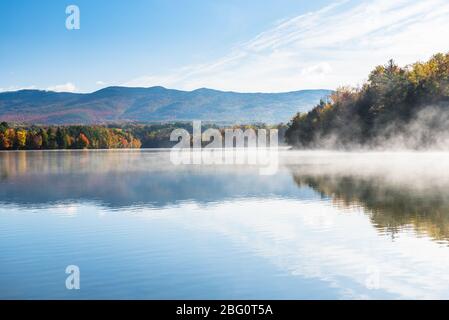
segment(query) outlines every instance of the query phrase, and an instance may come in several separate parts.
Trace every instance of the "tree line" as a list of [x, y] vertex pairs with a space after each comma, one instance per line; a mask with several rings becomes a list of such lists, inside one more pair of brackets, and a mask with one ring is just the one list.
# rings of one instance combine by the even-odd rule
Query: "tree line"
[[125, 131], [120, 128], [109, 128], [101, 126], [79, 126], [43, 127], [33, 126], [29, 127], [19, 126], [12, 126], [3, 121], [0, 125], [0, 150], [29, 150], [52, 149], [100, 149], [123, 148], [140, 148], [141, 144], [140, 140], [136, 138], [129, 132]]
[[425, 62], [419, 62], [400, 68], [392, 59], [385, 65], [376, 67], [370, 74], [367, 82], [358, 88], [343, 87], [338, 89], [309, 112], [296, 114], [289, 124], [286, 133], [286, 140], [288, 144], [301, 148], [349, 148], [353, 146], [376, 146], [396, 138], [401, 137], [399, 141], [408, 147], [417, 148], [431, 144], [444, 136], [449, 137], [447, 125], [449, 118], [449, 54], [436, 54], [429, 60]]
[[[175, 145], [178, 141], [170, 141], [170, 136], [173, 130], [178, 129], [184, 129], [192, 133], [192, 122], [159, 123], [149, 124], [137, 124], [127, 123], [123, 124], [95, 125], [47, 126], [38, 126], [36, 125], [28, 126], [3, 122], [0, 125], [0, 150], [31, 150], [64, 149], [106, 149], [129, 148], [169, 148]], [[285, 125], [270, 126], [265, 124], [240, 125], [220, 126], [210, 123], [205, 123], [202, 127], [203, 131], [213, 127], [222, 131], [226, 128], [247, 130], [249, 128], [257, 129], [262, 128], [277, 128], [282, 136], [286, 129]]]

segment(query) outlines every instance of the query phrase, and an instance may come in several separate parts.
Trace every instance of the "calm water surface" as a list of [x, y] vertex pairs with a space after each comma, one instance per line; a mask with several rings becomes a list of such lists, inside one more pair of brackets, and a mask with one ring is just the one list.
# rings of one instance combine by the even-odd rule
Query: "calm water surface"
[[[261, 176], [256, 166], [175, 166], [170, 163], [167, 151], [0, 152], [0, 298], [49, 299], [119, 298], [123, 299], [308, 299], [449, 298], [449, 153], [361, 153], [357, 154], [284, 151], [280, 153], [280, 168], [274, 176]], [[81, 269], [81, 290], [66, 290], [65, 267], [76, 264]]]

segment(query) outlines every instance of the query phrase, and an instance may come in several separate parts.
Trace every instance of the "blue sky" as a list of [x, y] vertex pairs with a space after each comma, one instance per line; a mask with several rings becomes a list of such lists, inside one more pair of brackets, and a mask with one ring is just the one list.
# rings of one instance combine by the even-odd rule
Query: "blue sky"
[[[208, 87], [225, 90], [274, 92], [316, 88], [334, 88], [341, 85], [356, 85], [362, 82], [369, 71], [376, 65], [392, 58], [403, 64], [428, 57], [434, 52], [449, 51], [447, 32], [449, 28], [449, 4], [444, 0], [359, 1], [239, 0], [134, 0], [130, 1], [102, 0], [75, 0], [71, 1], [51, 0], [0, 1], [0, 91], [15, 90], [22, 88], [34, 88], [62, 91], [90, 92], [109, 85], [145, 86], [162, 85], [167, 87], [190, 90], [200, 87]], [[81, 30], [67, 30], [65, 7], [75, 3], [80, 9]]]

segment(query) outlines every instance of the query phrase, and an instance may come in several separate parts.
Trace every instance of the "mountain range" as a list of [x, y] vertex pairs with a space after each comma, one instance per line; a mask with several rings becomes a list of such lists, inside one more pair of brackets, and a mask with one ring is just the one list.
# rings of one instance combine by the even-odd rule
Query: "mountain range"
[[172, 90], [160, 86], [147, 88], [115, 87], [108, 87], [92, 93], [65, 93], [37, 90], [24, 90], [0, 93], [0, 121], [34, 124], [98, 124], [124, 122], [166, 122], [200, 120], [213, 122], [250, 123], [260, 122], [269, 123], [288, 122], [298, 111], [305, 112], [313, 108], [321, 99], [329, 95], [332, 91], [326, 90], [305, 90], [281, 93], [249, 93], [227, 92], [204, 88], [191, 91]]

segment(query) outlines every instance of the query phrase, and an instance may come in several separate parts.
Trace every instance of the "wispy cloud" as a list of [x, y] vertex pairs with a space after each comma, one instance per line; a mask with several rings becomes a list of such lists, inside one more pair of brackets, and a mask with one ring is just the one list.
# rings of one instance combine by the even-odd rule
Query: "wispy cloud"
[[203, 87], [241, 91], [284, 91], [311, 88], [335, 88], [341, 85], [359, 85], [375, 65], [382, 64], [392, 57], [402, 64], [429, 58], [433, 53], [449, 51], [449, 39], [446, 34], [449, 29], [449, 3], [445, 0], [401, 0], [395, 1], [373, 0], [355, 4], [351, 1], [343, 1], [337, 2], [320, 10], [285, 20], [269, 30], [263, 32], [247, 42], [236, 46], [226, 55], [220, 59], [197, 65], [192, 65], [164, 74], [150, 74], [129, 81], [124, 85], [133, 86], [145, 86], [160, 85], [183, 89], [192, 89]]

